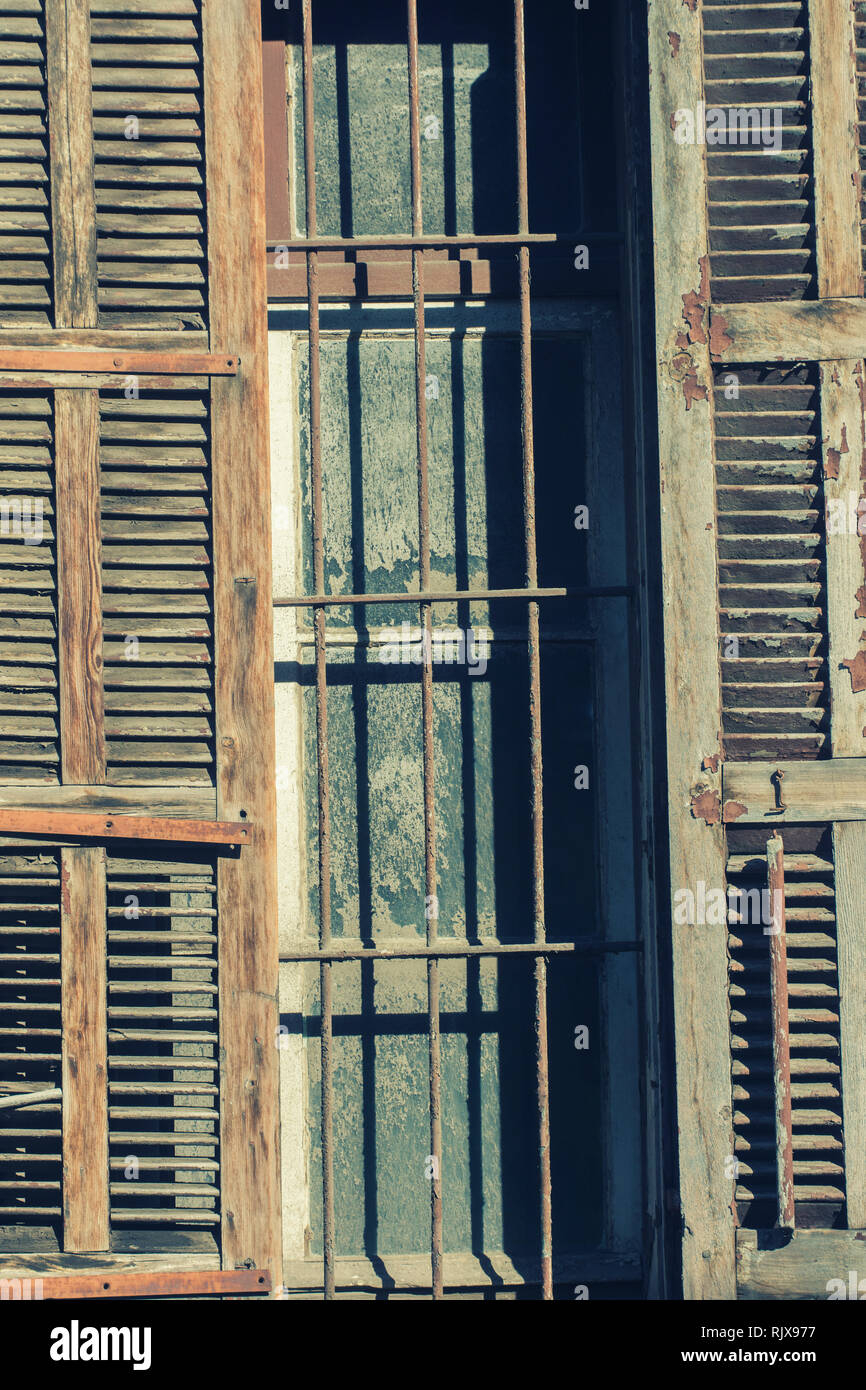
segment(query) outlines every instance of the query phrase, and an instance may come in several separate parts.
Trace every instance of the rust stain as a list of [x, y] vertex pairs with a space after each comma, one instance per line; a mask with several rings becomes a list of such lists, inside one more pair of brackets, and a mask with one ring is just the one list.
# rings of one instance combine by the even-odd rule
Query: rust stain
[[706, 400], [708, 395], [706, 386], [699, 384], [695, 373], [689, 373], [685, 378], [683, 382], [683, 391], [686, 404], [686, 411], [690, 410], [692, 401], [695, 400]]
[[723, 823], [730, 823], [747, 813], [748, 808], [742, 803], [735, 801], [729, 801], [724, 804], [722, 816]]
[[671, 47], [672, 55], [675, 59], [678, 55], [681, 41], [680, 35], [677, 32], [668, 31], [668, 37]]
[[717, 773], [719, 764], [720, 756], [718, 752], [712, 755], [705, 755], [701, 764], [702, 770]]
[[847, 669], [851, 678], [851, 685], [852, 693], [858, 693], [866, 689], [866, 652], [861, 651], [852, 659], [847, 659], [840, 662], [841, 667]]
[[715, 357], [723, 357], [728, 349], [733, 345], [733, 339], [727, 334], [728, 322], [722, 314], [715, 310], [710, 313], [710, 334], [709, 345], [711, 355]]
[[694, 819], [704, 819], [708, 825], [714, 825], [719, 823], [720, 815], [720, 808], [719, 793], [714, 789], [708, 788], [692, 794], [691, 801], [691, 811]]

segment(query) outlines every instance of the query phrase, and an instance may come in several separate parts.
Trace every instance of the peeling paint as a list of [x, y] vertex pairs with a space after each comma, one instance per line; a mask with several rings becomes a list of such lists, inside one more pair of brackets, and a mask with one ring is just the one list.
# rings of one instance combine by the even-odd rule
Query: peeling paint
[[723, 823], [730, 823], [747, 813], [748, 809], [744, 804], [737, 801], [729, 801], [724, 804], [722, 816]]
[[824, 473], [825, 477], [829, 479], [839, 479], [839, 467], [842, 455], [850, 453], [847, 437], [847, 424], [842, 424], [840, 445], [838, 449], [827, 446]]
[[710, 315], [710, 334], [709, 345], [711, 355], [715, 357], [723, 357], [728, 349], [733, 345], [733, 340], [727, 332], [728, 323], [724, 316], [714, 309]]
[[842, 668], [847, 669], [851, 678], [851, 686], [852, 694], [866, 690], [866, 652], [860, 650], [853, 659], [843, 660], [840, 664]]
[[681, 41], [680, 35], [677, 32], [668, 31], [668, 37], [671, 47], [672, 55], [675, 59], [678, 55]]
[[705, 755], [702, 762], [702, 770], [717, 773], [719, 764], [720, 757], [719, 752], [711, 755]]
[[706, 400], [708, 395], [707, 387], [699, 383], [695, 373], [691, 373], [683, 380], [683, 391], [686, 404], [686, 411], [690, 410], [692, 401], [695, 400]]
[[683, 5], [692, 13], [696, 13], [697, 7], [697, 0], [682, 0]]
[[691, 797], [691, 811], [694, 819], [703, 819], [709, 825], [718, 824], [720, 819], [720, 800], [718, 790], [707, 788], [702, 790], [694, 792]]

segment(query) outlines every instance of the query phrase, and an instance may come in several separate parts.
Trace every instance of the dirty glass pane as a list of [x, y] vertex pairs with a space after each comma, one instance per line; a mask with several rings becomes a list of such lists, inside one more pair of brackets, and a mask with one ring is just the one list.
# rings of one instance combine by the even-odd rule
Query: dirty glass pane
[[[435, 622], [453, 635], [433, 656], [439, 932], [444, 938], [532, 940], [528, 688], [525, 604], [436, 605]], [[328, 646], [333, 935], [370, 944], [422, 940], [425, 923], [420, 666], [411, 658], [418, 609], [387, 606], [363, 611], [329, 609], [328, 624], [343, 641]], [[429, 1249], [426, 969], [423, 962], [366, 962], [335, 966], [335, 1161], [338, 1253], [376, 1255]], [[537, 1174], [532, 961], [444, 962], [442, 973], [445, 1248], [470, 1251], [502, 1249], [516, 1259], [537, 1251]], [[332, 591], [409, 590], [419, 583], [411, 338], [363, 335], [326, 339], [321, 354], [327, 584]], [[442, 587], [519, 586], [524, 582], [517, 342], [506, 336], [430, 338], [428, 358], [430, 422], [433, 583]], [[547, 622], [542, 658], [546, 906], [549, 937], [559, 941], [597, 933], [595, 798], [574, 788], [574, 767], [593, 764], [595, 664], [593, 643], [568, 631], [576, 613], [565, 603]], [[575, 1027], [600, 1028], [597, 966], [585, 957], [559, 957], [549, 969], [555, 1250], [560, 1253], [600, 1242], [602, 1214], [599, 1048], [574, 1049]], [[584, 496], [584, 364], [581, 340], [558, 336], [535, 343], [539, 522], [542, 583], [585, 583], [585, 553], [562, 495]], [[292, 675], [303, 687], [310, 934], [318, 923], [315, 698], [310, 646]], [[312, 1248], [321, 1242], [318, 1047], [309, 1047]], [[313, 1038], [318, 1032], [318, 972], [309, 969], [303, 1024]], [[309, 531], [309, 455], [301, 423], [301, 466]], [[307, 387], [301, 366], [301, 422]], [[308, 549], [304, 583], [313, 586]]]
[[[516, 228], [513, 8], [497, 0], [437, 0], [419, 6], [419, 73], [424, 224], [426, 232], [502, 233]], [[360, 236], [408, 230], [411, 225], [406, 7], [403, 0], [379, 0], [375, 6], [348, 7], [343, 0], [316, 0], [313, 17], [318, 232], [322, 235]], [[605, 117], [611, 106], [610, 77], [613, 63], [600, 61], [612, 43], [606, 6], [591, 6], [576, 26], [571, 4], [526, 6], [527, 107], [531, 226], [558, 231], [613, 225], [615, 201], [614, 121]], [[304, 229], [303, 125], [301, 114], [300, 6], [292, 14], [266, 13], [265, 37], [286, 37], [291, 45], [295, 95], [295, 202], [299, 233]], [[599, 113], [592, 121], [581, 120], [581, 110]]]

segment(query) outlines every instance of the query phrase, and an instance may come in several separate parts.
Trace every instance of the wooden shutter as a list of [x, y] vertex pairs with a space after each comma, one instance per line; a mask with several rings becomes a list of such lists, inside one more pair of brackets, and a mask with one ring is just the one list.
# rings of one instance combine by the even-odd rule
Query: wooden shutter
[[[860, 148], [857, 72], [866, 24], [866, 7], [825, 0], [755, 6], [735, 0], [655, 0], [650, 10], [655, 258], [672, 896], [767, 887], [767, 840], [779, 834], [784, 842], [787, 980], [778, 990], [789, 1016], [787, 1044], [774, 1037], [769, 937], [739, 919], [686, 923], [672, 915], [684, 1292], [690, 1298], [828, 1296], [828, 1281], [863, 1268], [861, 1233], [866, 1225], [866, 1073], [862, 1060], [866, 991], [863, 867], [866, 857], [866, 545], [856, 526], [866, 470]], [[782, 148], [702, 141], [701, 112], [708, 108], [778, 108]], [[776, 1152], [774, 1047], [790, 1053], [794, 1228], [779, 1215], [778, 1184], [784, 1161]], [[695, 142], [681, 141], [685, 111], [695, 118]]]
[[51, 1274], [90, 1272], [75, 1292], [99, 1292], [111, 1271], [162, 1271], [173, 1288], [261, 1292], [279, 1285], [273, 694], [265, 325], [262, 82], [259, 6], [239, 0], [0, 0], [4, 84], [0, 89], [0, 226], [4, 287], [0, 297], [0, 504], [3, 508], [0, 715], [0, 1268], [7, 1275]]

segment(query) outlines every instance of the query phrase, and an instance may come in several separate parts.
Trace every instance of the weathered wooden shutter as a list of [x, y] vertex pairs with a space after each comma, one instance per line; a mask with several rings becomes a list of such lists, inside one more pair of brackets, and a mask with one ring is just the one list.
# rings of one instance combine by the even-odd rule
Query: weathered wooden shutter
[[[672, 894], [681, 907], [721, 891], [767, 888], [767, 841], [778, 834], [784, 842], [787, 980], [773, 982], [769, 934], [738, 910], [685, 923], [673, 908], [674, 975], [684, 1288], [687, 1297], [828, 1296], [834, 1280], [865, 1274], [862, 1233], [866, 1223], [866, 1071], [862, 1061], [866, 990], [863, 867], [866, 862], [866, 546], [858, 532], [858, 505], [866, 474], [860, 148], [858, 86], [866, 7], [830, 0], [756, 5], [730, 0], [655, 0], [650, 9], [652, 124]], [[763, 140], [731, 142], [733, 112], [742, 132], [749, 109], [768, 112]], [[792, 1119], [775, 1111], [786, 1090]], [[776, 1005], [788, 1014], [774, 1034]]]
[[0, 504], [3, 516], [0, 717], [0, 1272], [69, 1275], [66, 1261], [101, 1274], [75, 1291], [117, 1290], [116, 1272], [162, 1271], [163, 1289], [263, 1291], [280, 1279], [276, 1080], [277, 1039], [272, 660], [259, 9], [245, 0], [5, 0], [0, 5], [0, 247]]

